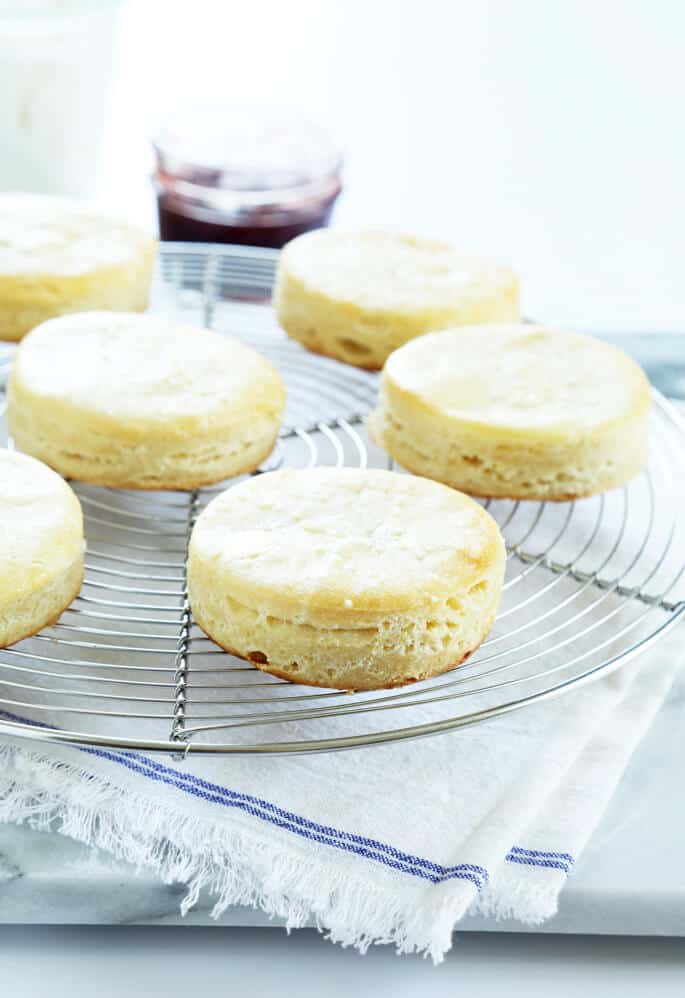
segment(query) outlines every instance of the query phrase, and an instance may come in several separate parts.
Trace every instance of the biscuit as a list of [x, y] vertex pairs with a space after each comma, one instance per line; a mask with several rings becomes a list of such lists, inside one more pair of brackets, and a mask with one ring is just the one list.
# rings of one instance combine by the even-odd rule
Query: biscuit
[[55, 316], [92, 309], [123, 309], [142, 312], [146, 308], [157, 246], [156, 240], [141, 229], [97, 214], [74, 201], [33, 194], [0, 194], [0, 340], [19, 340], [40, 323]]
[[373, 689], [399, 686], [447, 671], [462, 662], [485, 638], [497, 612], [505, 561], [504, 545], [494, 519], [473, 500], [434, 482], [380, 470], [320, 468], [267, 473], [243, 482], [214, 499], [199, 517], [190, 540], [188, 568], [189, 597], [195, 621], [219, 645], [272, 674], [294, 682], [340, 689]]
[[462, 254], [446, 244], [393, 233], [319, 230], [300, 236], [288, 244], [280, 254], [274, 297], [277, 318], [286, 333], [309, 349], [366, 369], [380, 369], [391, 352], [410, 340], [429, 331], [458, 325], [514, 321], [519, 319], [518, 279], [511, 270]]
[[19, 340], [40, 323], [59, 315], [99, 309], [141, 312], [146, 308], [157, 247], [156, 239], [135, 226], [99, 215], [73, 201], [34, 194], [0, 194], [0, 340]]
[[55, 473], [35, 459], [0, 448], [0, 648], [10, 645], [37, 632], [54, 621], [79, 593], [83, 578], [84, 550], [83, 520], [80, 504], [70, 487]]
[[40, 459], [68, 477], [99, 485], [145, 489], [191, 489], [255, 469], [270, 453], [277, 437], [285, 403], [285, 390], [279, 374], [260, 354], [235, 340], [212, 331], [177, 324], [156, 316], [101, 312], [52, 319], [31, 332], [18, 347], [9, 383], [8, 416], [9, 430], [18, 448]]
[[597, 494], [624, 484], [645, 467], [651, 394], [647, 378], [635, 362], [620, 350], [590, 336], [552, 331], [541, 326], [521, 325], [463, 328], [429, 334], [401, 348], [388, 359], [383, 373], [378, 404], [369, 421], [370, 436], [403, 467], [471, 494], [485, 497], [562, 501]]
[[146, 308], [156, 250], [156, 240], [137, 227], [98, 215], [76, 202], [38, 195], [0, 194], [0, 340], [16, 341], [45, 320], [64, 314], [96, 309], [141, 311]]

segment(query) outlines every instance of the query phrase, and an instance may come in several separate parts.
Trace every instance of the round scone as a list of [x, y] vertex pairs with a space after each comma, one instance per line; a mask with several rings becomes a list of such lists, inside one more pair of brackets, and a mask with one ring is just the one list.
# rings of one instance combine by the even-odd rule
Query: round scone
[[398, 234], [378, 232], [344, 232], [322, 229], [300, 236], [288, 244], [280, 254], [274, 297], [278, 320], [287, 334], [311, 350], [371, 370], [380, 369], [391, 352], [408, 341], [432, 330], [458, 325], [514, 321], [519, 319], [518, 277], [510, 270], [460, 253], [447, 244]]
[[455, 667], [477, 648], [491, 628], [498, 606], [505, 561], [504, 545], [494, 519], [472, 499], [430, 481], [385, 471], [321, 468], [271, 472], [241, 483], [213, 500], [197, 520], [190, 542], [188, 569], [189, 598], [196, 622], [219, 646], [254, 663], [259, 669], [294, 682], [343, 689], [388, 688], [423, 679]]
[[56, 316], [93, 309], [142, 311], [146, 308], [156, 250], [156, 240], [137, 227], [102, 216], [73, 201], [39, 195], [19, 194], [0, 194], [0, 340], [17, 341], [41, 322]]
[[146, 489], [190, 489], [255, 469], [273, 449], [284, 409], [285, 391], [280, 375], [260, 354], [235, 340], [209, 330], [180, 325], [156, 316], [101, 312], [51, 319], [25, 337], [17, 351], [9, 383], [8, 418], [10, 432], [19, 449], [40, 459], [68, 477], [100, 485]]
[[54, 472], [39, 462], [27, 456], [0, 449], [0, 647], [5, 647], [33, 634], [55, 621], [79, 593], [83, 577], [84, 555], [84, 539], [81, 506], [71, 488]]
[[597, 494], [621, 485], [639, 473], [647, 461], [648, 422], [651, 394], [648, 380], [637, 364], [622, 351], [590, 336], [553, 331], [536, 325], [517, 325], [454, 329], [427, 335], [401, 348], [389, 358], [384, 368], [378, 404], [369, 421], [370, 435], [403, 467], [477, 496], [517, 499], [566, 500]]

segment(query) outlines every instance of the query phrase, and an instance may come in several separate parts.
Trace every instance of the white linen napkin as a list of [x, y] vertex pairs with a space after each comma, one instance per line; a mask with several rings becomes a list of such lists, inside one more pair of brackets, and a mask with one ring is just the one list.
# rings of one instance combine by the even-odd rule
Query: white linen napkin
[[188, 885], [182, 911], [188, 911], [203, 890], [215, 896], [217, 917], [229, 905], [255, 905], [298, 928], [311, 919], [335, 941], [364, 950], [372, 943], [394, 943], [400, 952], [423, 951], [439, 962], [450, 947], [453, 928], [468, 910], [537, 924], [555, 913], [559, 893], [598, 820], [633, 751], [666, 696], [682, 642], [682, 628], [678, 627], [637, 666], [630, 665], [576, 692], [455, 733], [418, 741], [319, 756], [170, 761], [114, 751], [51, 746], [38, 749], [20, 740], [5, 740], [0, 748], [0, 819], [51, 828], [158, 874], [165, 881]]

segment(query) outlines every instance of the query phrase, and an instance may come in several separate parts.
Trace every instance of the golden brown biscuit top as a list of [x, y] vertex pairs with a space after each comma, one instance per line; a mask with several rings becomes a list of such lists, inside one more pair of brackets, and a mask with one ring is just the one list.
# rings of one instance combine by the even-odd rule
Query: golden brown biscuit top
[[306, 622], [318, 611], [338, 611], [347, 626], [363, 626], [365, 614], [411, 610], [463, 595], [470, 585], [482, 582], [484, 572], [503, 560], [503, 543], [493, 518], [468, 496], [426, 479], [379, 470], [320, 468], [309, 470], [287, 470], [264, 474], [234, 487], [212, 501], [196, 524], [190, 544], [190, 567], [207, 571], [231, 597], [250, 608]]
[[106, 425], [125, 428], [142, 436], [155, 428], [179, 435], [188, 432], [210, 431], [217, 426], [243, 425], [252, 418], [270, 413], [281, 414], [285, 396], [282, 380], [275, 369], [260, 354], [236, 340], [212, 331], [176, 323], [158, 316], [127, 313], [95, 312], [60, 317], [43, 323], [24, 338], [17, 351], [9, 388], [25, 404], [58, 406], [64, 416], [92, 416]]
[[401, 347], [387, 359], [383, 377], [386, 389], [457, 420], [484, 427], [513, 432], [559, 432], [567, 435], [605, 425], [633, 414], [644, 414], [649, 407], [651, 394], [648, 380], [637, 364], [623, 352], [591, 336], [554, 331], [540, 326], [516, 324], [512, 325], [463, 327], [427, 334]]
[[38, 195], [20, 194], [0, 194], [0, 277], [43, 275], [47, 277], [74, 276], [124, 264], [141, 252], [147, 252], [154, 244], [152, 237], [135, 226], [99, 215], [75, 201]]
[[310, 289], [342, 302], [349, 302], [366, 309], [392, 312], [429, 310], [458, 306], [471, 296], [479, 298], [496, 293], [516, 280], [515, 275], [508, 269], [457, 251], [448, 244], [391, 232], [322, 230], [300, 236], [287, 245], [282, 254], [280, 266]]
[[81, 507], [74, 493], [61, 477], [41, 463], [23, 454], [0, 449], [0, 608], [34, 592], [48, 584], [60, 573], [67, 570], [82, 553], [84, 545]]

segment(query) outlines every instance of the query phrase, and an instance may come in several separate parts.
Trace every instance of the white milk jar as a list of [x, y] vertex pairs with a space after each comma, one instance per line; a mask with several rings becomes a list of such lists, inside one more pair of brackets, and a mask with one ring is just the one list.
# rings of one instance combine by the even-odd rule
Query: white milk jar
[[91, 195], [97, 183], [102, 141], [108, 110], [114, 35], [118, 0], [0, 0], [0, 190], [81, 196]]

